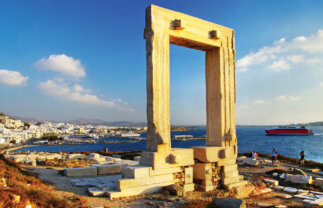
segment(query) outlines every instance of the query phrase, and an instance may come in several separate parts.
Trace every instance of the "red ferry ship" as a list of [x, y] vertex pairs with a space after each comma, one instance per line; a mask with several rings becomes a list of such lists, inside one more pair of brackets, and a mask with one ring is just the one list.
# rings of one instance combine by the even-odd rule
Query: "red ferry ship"
[[267, 134], [267, 136], [304, 136], [313, 135], [313, 133], [311, 129], [306, 129], [305, 126], [301, 126], [303, 127], [281, 127], [274, 129], [265, 130]]

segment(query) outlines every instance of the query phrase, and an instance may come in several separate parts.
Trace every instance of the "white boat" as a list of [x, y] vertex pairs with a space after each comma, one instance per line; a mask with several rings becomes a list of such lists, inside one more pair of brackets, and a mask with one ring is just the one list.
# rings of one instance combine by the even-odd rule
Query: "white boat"
[[123, 133], [122, 132], [121, 137], [140, 137], [140, 134], [131, 132], [127, 133]]

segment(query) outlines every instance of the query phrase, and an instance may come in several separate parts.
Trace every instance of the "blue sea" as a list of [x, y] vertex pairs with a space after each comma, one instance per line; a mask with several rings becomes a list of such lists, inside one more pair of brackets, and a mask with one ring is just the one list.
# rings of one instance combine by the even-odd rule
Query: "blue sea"
[[[265, 130], [273, 127], [237, 127], [238, 148], [238, 152], [242, 153], [254, 151], [270, 154], [273, 148], [276, 148], [279, 154], [291, 157], [298, 158], [300, 151], [305, 150], [305, 159], [319, 162], [323, 162], [323, 127], [313, 127], [307, 126], [313, 130], [314, 134], [313, 136], [266, 136]], [[64, 151], [68, 152], [73, 151], [102, 151], [106, 145], [110, 151], [123, 151], [144, 150], [146, 143], [144, 142], [130, 143], [112, 143], [106, 144], [102, 143], [94, 144], [60, 145], [50, 145], [29, 147], [20, 149], [15, 151], [34, 151], [38, 152], [42, 151], [47, 152], [55, 152]], [[200, 140], [178, 141], [172, 141], [172, 147], [188, 148], [195, 146], [205, 146], [205, 140], [199, 139]], [[200, 137], [205, 137], [206, 133], [206, 128], [196, 128], [194, 129], [188, 129], [188, 131], [178, 132], [172, 132], [172, 138], [175, 135], [192, 135], [197, 138]], [[126, 141], [128, 138], [106, 138], [99, 141], [116, 141], [121, 140]], [[142, 133], [141, 137], [146, 137], [146, 133]]]

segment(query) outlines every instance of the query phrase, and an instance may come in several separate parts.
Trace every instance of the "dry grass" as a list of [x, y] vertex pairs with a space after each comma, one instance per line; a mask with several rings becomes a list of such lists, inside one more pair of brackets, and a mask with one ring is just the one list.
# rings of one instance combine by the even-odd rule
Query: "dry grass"
[[67, 161], [55, 158], [56, 159], [51, 159], [43, 161], [44, 162], [39, 162], [38, 165], [49, 167], [62, 167], [66, 168], [81, 167], [87, 167], [91, 165], [96, 163], [95, 161], [87, 160], [77, 160], [79, 159], [72, 160], [67, 160]]
[[[13, 208], [17, 208], [24, 207], [28, 204], [31, 204], [33, 208], [60, 208], [79, 207], [83, 207], [86, 205], [86, 201], [82, 198], [78, 197], [71, 199], [64, 199], [59, 197], [55, 195], [55, 191], [50, 186], [46, 185], [36, 177], [26, 172], [16, 163], [12, 161], [6, 159], [0, 154], [0, 178], [6, 178], [7, 187], [0, 186], [0, 207]], [[20, 202], [15, 202], [14, 199], [16, 195], [20, 196]]]

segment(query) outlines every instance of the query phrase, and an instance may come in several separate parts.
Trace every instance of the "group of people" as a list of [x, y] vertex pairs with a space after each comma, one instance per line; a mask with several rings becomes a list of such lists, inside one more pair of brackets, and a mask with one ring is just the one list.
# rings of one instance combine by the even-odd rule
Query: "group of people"
[[[278, 153], [276, 149], [274, 148], [271, 155], [272, 155], [272, 165], [274, 165], [274, 164], [278, 159]], [[299, 165], [302, 166], [303, 166], [305, 162], [305, 152], [303, 151], [300, 152], [300, 156]], [[252, 154], [251, 158], [254, 159], [258, 160], [258, 155], [256, 151], [253, 151]]]

